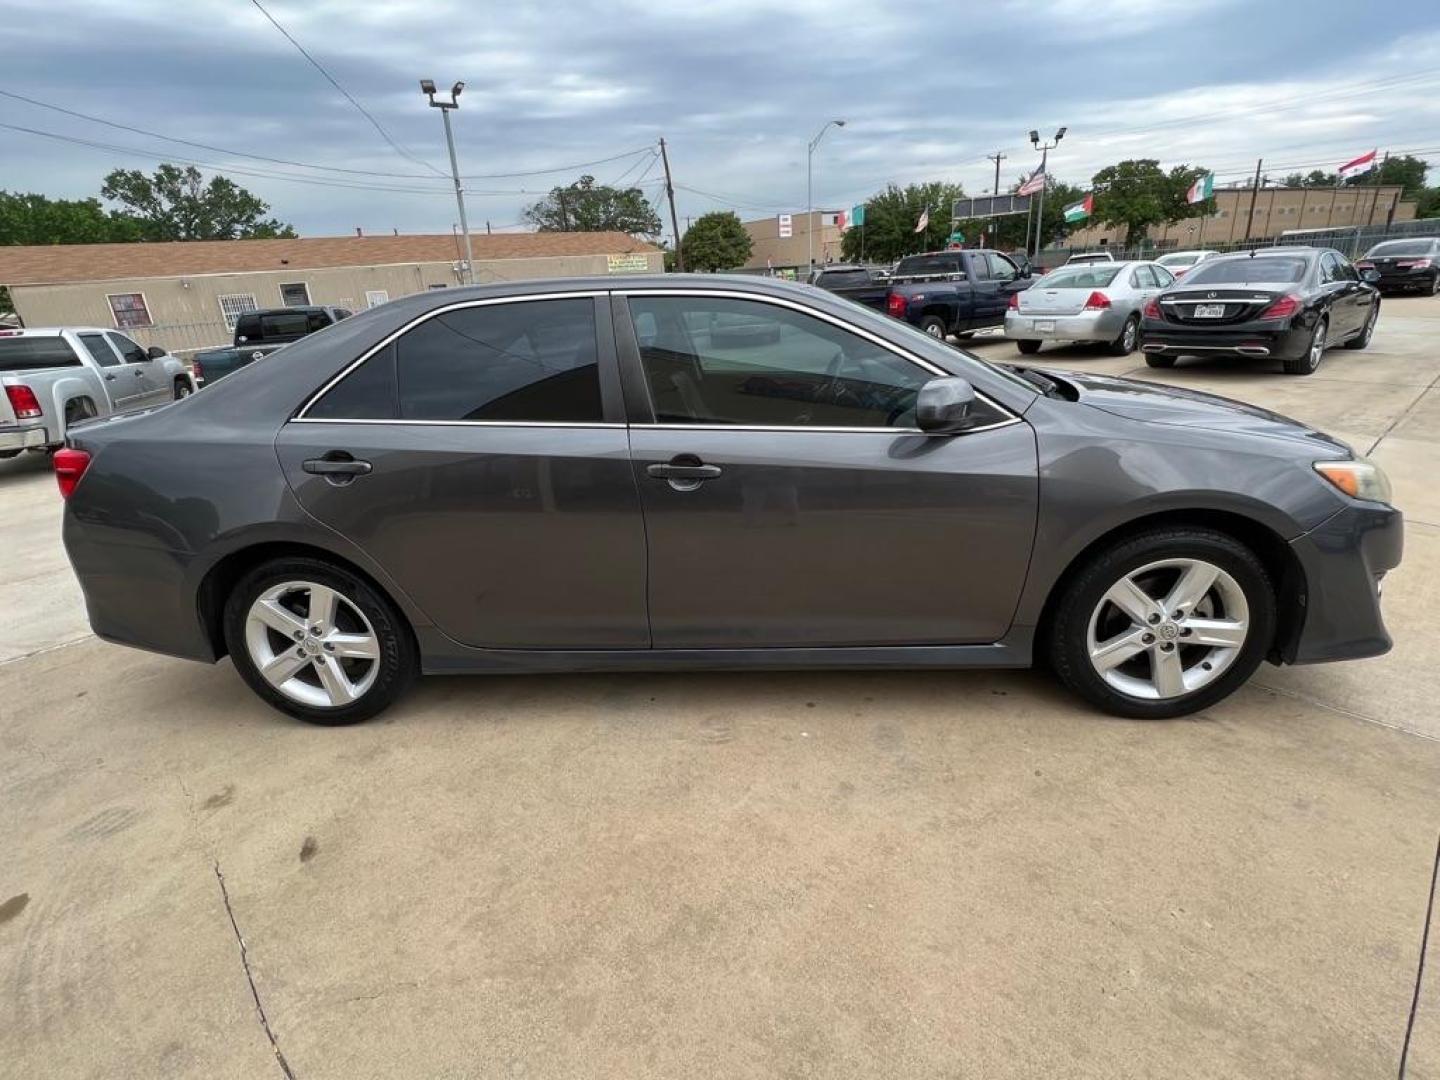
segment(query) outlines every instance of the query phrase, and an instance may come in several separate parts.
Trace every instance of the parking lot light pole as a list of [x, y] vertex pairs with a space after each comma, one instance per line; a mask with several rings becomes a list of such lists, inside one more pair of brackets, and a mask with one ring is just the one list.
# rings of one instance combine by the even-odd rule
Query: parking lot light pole
[[815, 265], [813, 250], [813, 154], [830, 126], [842, 127], [846, 125], [844, 119], [836, 119], [827, 122], [808, 145], [807, 156], [807, 246], [808, 256], [807, 279], [813, 273]]
[[450, 101], [436, 100], [436, 85], [432, 79], [421, 79], [420, 84], [422, 92], [427, 96], [430, 106], [441, 109], [447, 145], [456, 195], [461, 229], [464, 240], [465, 255], [464, 282], [474, 284], [473, 256], [461, 180], [459, 172], [449, 112], [458, 108], [458, 100], [465, 83], [458, 81], [452, 86]]
[[1036, 219], [1036, 230], [1035, 248], [1031, 258], [1036, 260], [1043, 243], [1043, 212], [1045, 189], [1048, 182], [1048, 150], [1056, 147], [1068, 129], [1063, 126], [1058, 128], [1052, 142], [1042, 143], [1036, 130], [1030, 130], [1029, 135], [1033, 147], [1042, 153], [1041, 172], [1042, 184], [1040, 189]]

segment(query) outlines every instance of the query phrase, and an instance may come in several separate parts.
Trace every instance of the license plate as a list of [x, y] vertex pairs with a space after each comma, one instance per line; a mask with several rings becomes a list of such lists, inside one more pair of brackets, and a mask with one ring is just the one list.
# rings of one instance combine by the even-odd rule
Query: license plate
[[1218, 318], [1223, 317], [1226, 307], [1222, 304], [1198, 304], [1195, 309], [1195, 317], [1200, 318]]
[[1036, 331], [1053, 331], [1055, 327], [1055, 320], [1034, 320], [1032, 328]]

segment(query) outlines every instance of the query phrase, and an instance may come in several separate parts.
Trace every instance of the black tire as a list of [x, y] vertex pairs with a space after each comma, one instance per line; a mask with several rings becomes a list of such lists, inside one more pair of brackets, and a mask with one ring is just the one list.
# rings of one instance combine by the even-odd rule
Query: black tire
[[[419, 673], [418, 651], [409, 626], [390, 600], [366, 581], [344, 568], [317, 558], [295, 557], [267, 561], [243, 576], [226, 599], [223, 614], [224, 636], [232, 661], [242, 678], [261, 699], [282, 713], [313, 724], [335, 726], [357, 723], [379, 714], [403, 694]], [[292, 700], [266, 681], [254, 663], [246, 643], [246, 619], [252, 603], [264, 590], [288, 581], [307, 581], [334, 589], [368, 619], [379, 643], [378, 673], [369, 689], [353, 703], [337, 707], [316, 707]]]
[[7, 460], [12, 459], [20, 455], [23, 452], [20, 450], [7, 450], [3, 451], [0, 451], [0, 460]]
[[970, 330], [957, 332], [954, 336], [958, 339], [967, 340], [975, 336], [976, 331]]
[[1106, 344], [1107, 351], [1112, 355], [1119, 356], [1124, 356], [1132, 354], [1138, 346], [1140, 341], [1140, 320], [1138, 315], [1132, 315], [1126, 322], [1117, 336], [1114, 340]]
[[1152, 354], [1145, 354], [1146, 365], [1150, 367], [1160, 369], [1168, 369], [1174, 367], [1178, 358], [1176, 356], [1163, 354]]
[[1016, 346], [1020, 353], [1027, 355], [1032, 355], [1038, 353], [1042, 345], [1042, 341], [1029, 339], [1021, 339], [1016, 341]]
[[1378, 298], [1372, 306], [1371, 312], [1367, 315], [1366, 322], [1361, 332], [1344, 343], [1345, 348], [1353, 350], [1362, 350], [1368, 347], [1373, 337], [1373, 333], [1380, 313], [1380, 304]]
[[[1312, 333], [1311, 342], [1300, 356], [1281, 360], [1285, 374], [1305, 376], [1312, 374], [1318, 369], [1324, 350], [1324, 340], [1328, 333], [1328, 317], [1321, 317]], [[1320, 356], [1315, 354], [1315, 341], [1317, 337], [1321, 339]]]
[[[1051, 667], [1061, 682], [1090, 703], [1114, 715], [1139, 719], [1163, 719], [1201, 711], [1226, 697], [1250, 677], [1272, 647], [1277, 623], [1277, 604], [1274, 585], [1263, 564], [1251, 549], [1225, 533], [1201, 527], [1176, 526], [1153, 528], [1117, 542], [1093, 555], [1066, 583], [1053, 608], [1042, 643]], [[1246, 640], [1228, 668], [1210, 684], [1172, 699], [1152, 700], [1121, 693], [1103, 679], [1091, 663], [1087, 646], [1089, 620], [1106, 592], [1125, 575], [1149, 563], [1168, 558], [1200, 558], [1222, 569], [1240, 586], [1249, 609], [1250, 624]]]
[[1430, 286], [1430, 295], [1440, 295], [1440, 270], [1432, 275]]
[[942, 342], [946, 340], [947, 334], [946, 322], [937, 316], [924, 316], [917, 326], [920, 330]]
[[175, 401], [191, 395], [195, 389], [189, 379], [183, 376], [175, 377], [173, 388], [173, 394]]

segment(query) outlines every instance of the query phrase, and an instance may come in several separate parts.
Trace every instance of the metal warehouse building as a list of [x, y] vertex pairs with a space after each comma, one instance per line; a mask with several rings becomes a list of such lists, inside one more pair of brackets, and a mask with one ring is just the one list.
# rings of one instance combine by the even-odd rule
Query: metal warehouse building
[[[110, 326], [123, 329], [143, 345], [157, 344], [177, 353], [228, 342], [242, 311], [319, 303], [358, 311], [409, 294], [462, 284], [463, 268], [456, 237], [444, 234], [156, 243], [0, 247], [0, 286], [8, 286], [15, 311], [25, 326], [75, 325]], [[587, 275], [663, 272], [663, 252], [623, 233], [544, 233], [472, 235], [475, 282]]]

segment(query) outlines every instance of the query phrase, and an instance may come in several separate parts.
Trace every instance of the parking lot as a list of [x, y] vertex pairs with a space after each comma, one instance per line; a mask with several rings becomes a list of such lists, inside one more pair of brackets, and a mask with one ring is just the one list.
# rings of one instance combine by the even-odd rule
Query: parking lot
[[[1407, 517], [1406, 557], [1383, 594], [1395, 650], [1381, 659], [1312, 668], [1263, 668], [1245, 689], [1207, 714], [1147, 724], [1100, 716], [1031, 672], [553, 676], [429, 679], [380, 720], [355, 728], [311, 728], [266, 710], [225, 663], [213, 668], [110, 646], [92, 637], [59, 538], [61, 502], [43, 458], [0, 462], [0, 786], [0, 969], [9, 1008], [0, 1030], [0, 1074], [9, 1076], [414, 1077], [1378, 1077], [1395, 1075], [1411, 1005], [1440, 819], [1440, 356], [1440, 298], [1389, 299], [1368, 351], [1332, 350], [1316, 375], [1299, 379], [1251, 362], [1189, 362], [1165, 372], [1088, 347], [1045, 349], [1037, 363], [1150, 378], [1251, 401], [1336, 433], [1386, 467]], [[1440, 932], [1433, 933], [1407, 1076], [1440, 1078]], [[969, 344], [987, 359], [1017, 360], [1012, 342], [982, 336]]]

